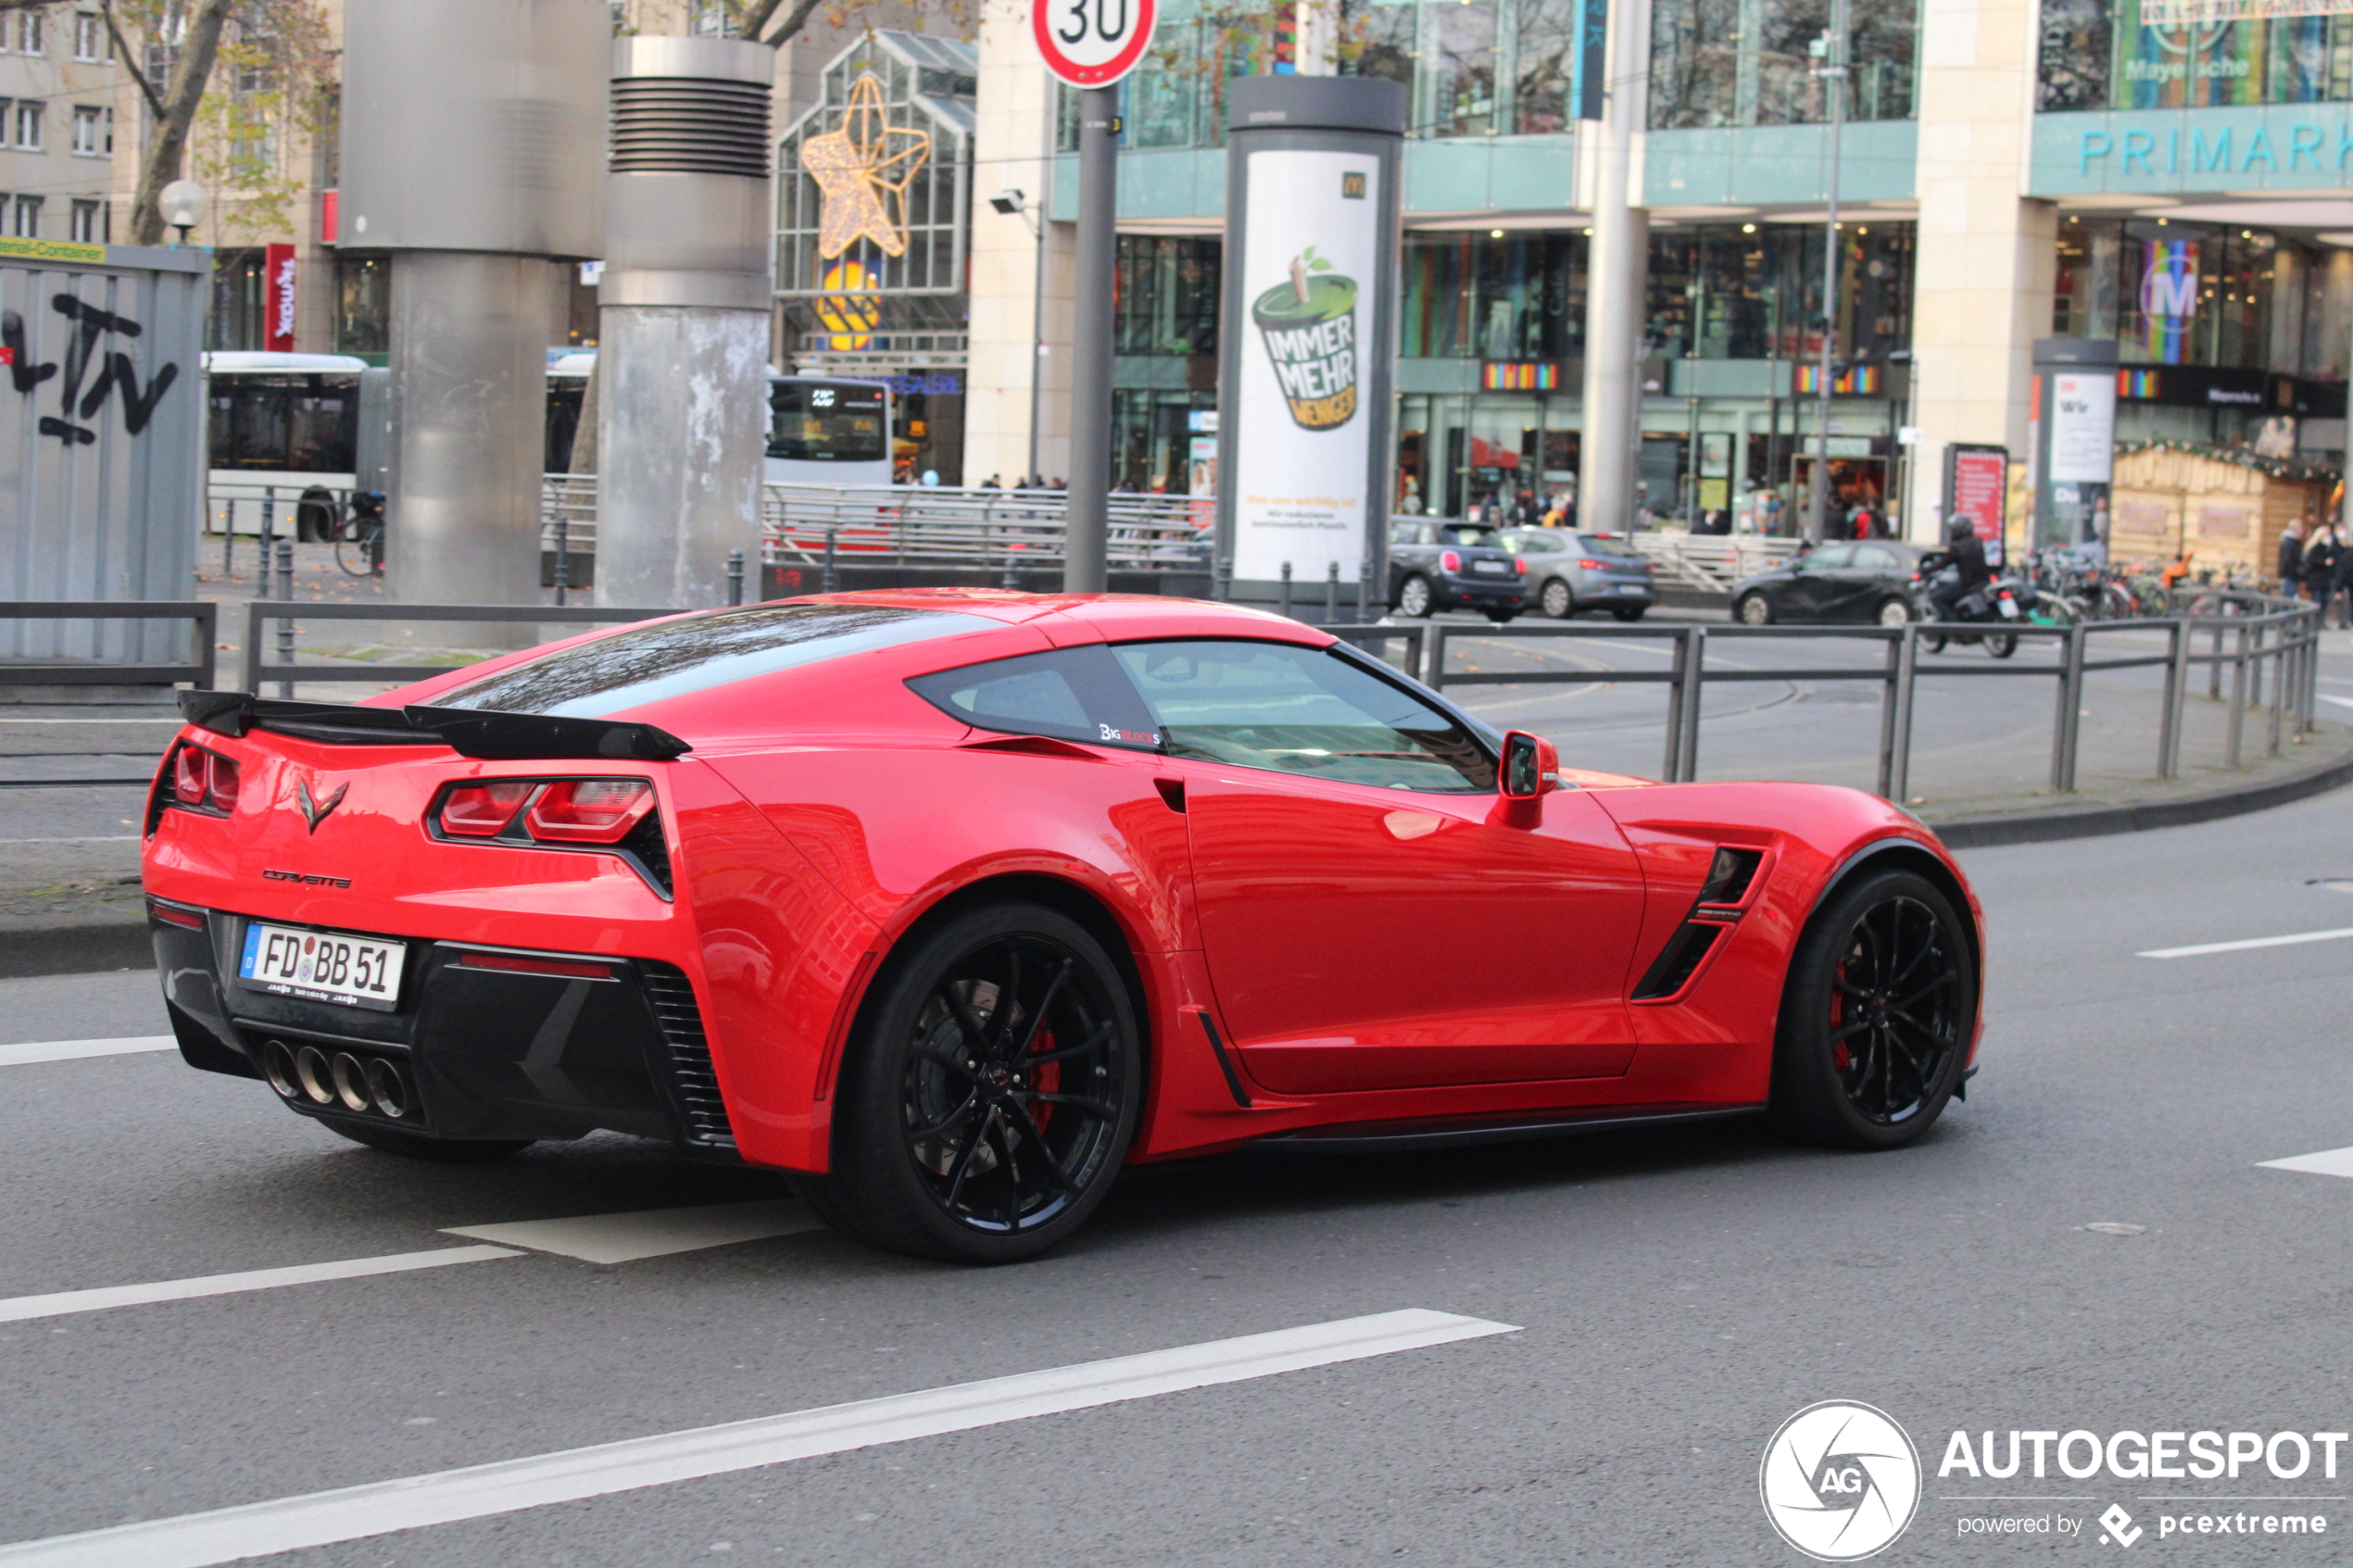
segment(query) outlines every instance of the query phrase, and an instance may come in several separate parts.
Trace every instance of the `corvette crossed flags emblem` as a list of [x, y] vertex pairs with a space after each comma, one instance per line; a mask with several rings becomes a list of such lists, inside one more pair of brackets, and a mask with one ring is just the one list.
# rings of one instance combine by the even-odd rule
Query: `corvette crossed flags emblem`
[[308, 822], [309, 832], [315, 834], [320, 824], [340, 803], [347, 792], [348, 784], [339, 786], [321, 801], [313, 797], [308, 781], [297, 779], [297, 802]]

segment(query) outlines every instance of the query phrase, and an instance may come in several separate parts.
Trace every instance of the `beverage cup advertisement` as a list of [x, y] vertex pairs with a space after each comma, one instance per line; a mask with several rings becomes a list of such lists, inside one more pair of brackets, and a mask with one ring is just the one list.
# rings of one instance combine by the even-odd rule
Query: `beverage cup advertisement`
[[1235, 490], [1235, 577], [1276, 580], [1288, 561], [1297, 581], [1321, 581], [1336, 560], [1342, 583], [1357, 582], [1364, 550], [1371, 420], [1366, 413], [1366, 360], [1375, 312], [1369, 293], [1380, 272], [1380, 162], [1370, 154], [1314, 150], [1267, 150], [1250, 153], [1248, 220], [1242, 296], [1248, 302], [1249, 324], [1235, 339], [1240, 348], [1239, 408], [1230, 415], [1248, 434], [1234, 455], [1227, 483]]

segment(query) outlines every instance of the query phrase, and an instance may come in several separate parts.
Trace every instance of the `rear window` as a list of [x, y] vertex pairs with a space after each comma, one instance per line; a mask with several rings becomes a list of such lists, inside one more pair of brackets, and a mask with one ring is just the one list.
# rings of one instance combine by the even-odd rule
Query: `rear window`
[[1534, 555], [1564, 554], [1569, 551], [1576, 541], [1575, 536], [1556, 530], [1510, 530], [1502, 536], [1505, 546], [1520, 553]]
[[976, 728], [1012, 734], [1034, 734], [1108, 746], [1157, 749], [1162, 742], [1160, 732], [1103, 645], [1091, 645], [1012, 658], [909, 679], [910, 688], [947, 714]]
[[1585, 534], [1577, 536], [1582, 548], [1594, 556], [1640, 561], [1642, 558], [1639, 552], [1621, 540], [1604, 536]]
[[1452, 524], [1441, 528], [1441, 533], [1446, 541], [1459, 546], [1500, 547], [1502, 541], [1499, 531], [1476, 524]]
[[787, 604], [749, 607], [648, 624], [541, 656], [455, 688], [435, 700], [435, 706], [568, 717], [598, 717], [823, 660], [996, 626], [989, 619], [947, 611], [863, 605]]

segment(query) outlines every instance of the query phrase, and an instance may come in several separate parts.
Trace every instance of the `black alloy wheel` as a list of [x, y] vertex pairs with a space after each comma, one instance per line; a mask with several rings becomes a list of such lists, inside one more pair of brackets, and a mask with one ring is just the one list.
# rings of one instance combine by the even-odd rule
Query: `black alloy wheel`
[[1774, 608], [1768, 596], [1761, 591], [1753, 591], [1742, 597], [1735, 608], [1735, 614], [1741, 623], [1751, 626], [1763, 626], [1772, 623], [1775, 619]]
[[1432, 613], [1434, 599], [1431, 586], [1427, 578], [1417, 573], [1406, 576], [1400, 587], [1397, 607], [1401, 613], [1410, 618], [1425, 618]]
[[1015, 1261], [1052, 1247], [1080, 1226], [1110, 1190], [1134, 1135], [1142, 1091], [1140, 1036], [1126, 985], [1105, 948], [1078, 922], [1042, 906], [1001, 903], [971, 909], [920, 935], [877, 981], [844, 1065], [831, 1174], [799, 1183], [812, 1204], [833, 1226], [875, 1246], [913, 1256], [977, 1263]]
[[1545, 616], [1557, 620], [1567, 620], [1573, 618], [1577, 611], [1574, 596], [1567, 583], [1557, 577], [1547, 580], [1541, 592], [1540, 608]]
[[1810, 1141], [1851, 1148], [1886, 1149], [1910, 1143], [1933, 1124], [1958, 1083], [1974, 1029], [1977, 989], [1974, 961], [1960, 917], [1942, 889], [1914, 872], [1887, 871], [1862, 875], [1833, 893], [1801, 939], [1786, 985], [1773, 1073], [1771, 1108], [1786, 1129]]

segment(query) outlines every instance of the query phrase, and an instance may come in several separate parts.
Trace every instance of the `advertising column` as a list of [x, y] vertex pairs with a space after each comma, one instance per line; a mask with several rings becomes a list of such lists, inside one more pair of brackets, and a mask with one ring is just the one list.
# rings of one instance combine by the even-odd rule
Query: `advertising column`
[[2093, 339], [2046, 339], [2036, 342], [2030, 416], [2033, 425], [2034, 546], [2045, 547], [2108, 544], [2109, 484], [2112, 480], [2118, 350], [2114, 341]]
[[1217, 553], [1235, 599], [1276, 599], [1287, 563], [1300, 601], [1310, 602], [1336, 562], [1341, 584], [1365, 584], [1375, 600], [1386, 592], [1386, 532], [1394, 458], [1390, 432], [1399, 223], [1399, 159], [1407, 101], [1401, 84], [1367, 78], [1276, 76], [1237, 79], [1229, 87], [1228, 220], [1218, 432]]

